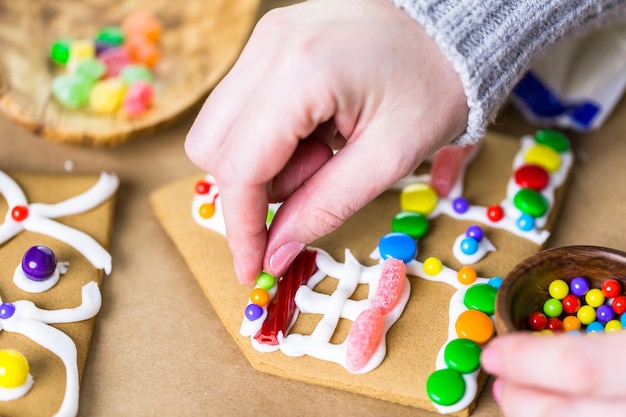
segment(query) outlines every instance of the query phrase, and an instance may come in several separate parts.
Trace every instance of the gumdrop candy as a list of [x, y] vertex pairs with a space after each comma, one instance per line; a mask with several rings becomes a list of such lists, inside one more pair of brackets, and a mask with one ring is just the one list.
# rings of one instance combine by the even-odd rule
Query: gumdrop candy
[[131, 64], [133, 65], [128, 65], [122, 69], [119, 75], [125, 81], [128, 86], [131, 86], [140, 80], [152, 83], [154, 82], [154, 76], [150, 70], [146, 66], [139, 64]]
[[52, 94], [62, 105], [69, 108], [76, 109], [83, 107], [88, 103], [92, 85], [92, 81], [82, 76], [73, 74], [68, 74], [55, 77], [52, 81]]
[[127, 40], [126, 44], [129, 50], [131, 57], [134, 62], [140, 63], [150, 68], [154, 67], [160, 58], [160, 52], [157, 45], [148, 41], [143, 35], [130, 35]]
[[159, 19], [152, 13], [145, 11], [137, 11], [126, 16], [122, 23], [122, 28], [127, 36], [140, 34], [141, 35], [151, 42], [158, 42], [161, 36], [162, 30], [162, 25]]
[[55, 40], [52, 44], [50, 48], [50, 59], [57, 64], [61, 65], [65, 65], [69, 58], [70, 54], [70, 50], [71, 40], [64, 38], [60, 38]]
[[89, 39], [83, 40], [77, 40], [73, 41], [70, 45], [69, 53], [69, 57], [67, 63], [67, 68], [69, 72], [74, 72], [76, 69], [79, 63], [85, 60], [93, 59], [95, 56], [95, 44], [93, 40]]
[[82, 76], [94, 82], [98, 80], [104, 76], [106, 72], [106, 66], [99, 60], [94, 58], [86, 60], [80, 62], [76, 68], [75, 74]]
[[98, 57], [104, 64], [106, 67], [106, 72], [105, 77], [114, 77], [118, 76], [123, 68], [132, 63], [131, 58], [128, 50], [124, 47], [117, 47], [104, 50]]
[[154, 92], [152, 85], [148, 82], [140, 80], [130, 86], [123, 100], [123, 110], [130, 116], [137, 116], [144, 112], [149, 108]]
[[95, 38], [97, 42], [98, 42], [110, 45], [118, 46], [124, 43], [125, 37], [124, 32], [121, 27], [117, 26], [106, 26], [98, 31]]
[[95, 113], [108, 114], [115, 112], [120, 108], [126, 90], [126, 86], [121, 78], [114, 77], [99, 81], [93, 86], [89, 99], [89, 103], [90, 107]]

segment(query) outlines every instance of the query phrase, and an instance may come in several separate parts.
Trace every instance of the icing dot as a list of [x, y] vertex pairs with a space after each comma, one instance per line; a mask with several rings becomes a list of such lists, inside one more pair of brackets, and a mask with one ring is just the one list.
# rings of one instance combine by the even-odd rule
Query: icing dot
[[479, 242], [480, 242], [484, 236], [484, 232], [482, 228], [478, 225], [472, 225], [467, 228], [466, 232], [466, 236], [474, 239]]
[[608, 332], [613, 332], [618, 331], [623, 329], [623, 327], [619, 320], [614, 319], [606, 323], [605, 327], [605, 331]]
[[614, 279], [610, 279], [603, 282], [602, 287], [602, 291], [606, 298], [613, 298], [617, 296], [621, 293], [622, 289], [620, 282]]
[[406, 263], [407, 263], [414, 259], [417, 252], [417, 245], [414, 239], [410, 236], [404, 233], [389, 233], [381, 238], [379, 242], [379, 250], [380, 254], [383, 259], [392, 258], [399, 259]]
[[263, 308], [260, 306], [256, 304], [251, 303], [246, 306], [245, 312], [245, 316], [248, 320], [253, 321], [254, 321], [262, 317], [263, 313]]
[[427, 215], [433, 211], [438, 201], [438, 197], [436, 192], [430, 185], [423, 183], [415, 183], [409, 185], [402, 190], [400, 197], [400, 204], [403, 211], [411, 211]]
[[599, 306], [596, 311], [597, 320], [604, 324], [605, 324], [614, 319], [615, 317], [615, 313], [611, 307], [611, 306], [604, 304], [600, 306]]
[[589, 281], [585, 278], [580, 276], [573, 278], [570, 282], [570, 289], [571, 293], [577, 296], [583, 296], [586, 294], [590, 287]]
[[14, 207], [11, 211], [11, 215], [14, 221], [18, 221], [19, 222], [24, 220], [28, 217], [29, 211], [28, 207], [20, 205]]
[[533, 312], [529, 317], [528, 322], [529, 326], [532, 330], [539, 331], [540, 331], [546, 328], [547, 324], [547, 316], [540, 312]]
[[519, 229], [523, 231], [528, 231], [532, 230], [535, 226], [535, 221], [534, 217], [529, 214], [525, 213], [522, 213], [519, 218], [518, 218], [516, 223]]
[[29, 278], [35, 281], [42, 281], [51, 277], [56, 269], [57, 261], [55, 254], [50, 248], [42, 245], [38, 245], [32, 247], [27, 250], [23, 257], [21, 265], [25, 275]]
[[475, 282], [477, 277], [477, 274], [473, 267], [467, 266], [463, 266], [465, 267], [460, 268], [457, 275], [459, 282], [465, 285], [469, 285]]
[[453, 201], [452, 205], [455, 212], [459, 214], [462, 214], [467, 212], [469, 208], [469, 203], [467, 199], [463, 197], [458, 197], [453, 200]]
[[514, 174], [514, 180], [521, 188], [530, 188], [539, 191], [543, 190], [547, 185], [549, 181], [549, 174], [544, 168], [538, 165], [530, 164], [526, 164], [517, 168]]
[[459, 337], [469, 339], [480, 345], [482, 345], [489, 341], [494, 332], [494, 325], [490, 317], [486, 314], [478, 310], [467, 310], [460, 314], [455, 325], [456, 332]]
[[582, 324], [587, 325], [592, 322], [595, 321], [596, 317], [596, 312], [594, 308], [588, 305], [583, 305], [578, 311], [576, 316], [580, 321]]
[[563, 310], [563, 306], [559, 299], [551, 298], [544, 303], [543, 308], [544, 313], [549, 317], [557, 317], [561, 314]]
[[525, 188], [518, 191], [513, 198], [513, 202], [516, 208], [517, 208], [522, 212], [530, 215], [534, 217], [541, 217], [548, 211], [549, 203], [543, 195], [534, 190]]
[[613, 301], [611, 305], [613, 309], [616, 314], [622, 314], [626, 312], [626, 296], [622, 295], [619, 295], [613, 299]]
[[447, 344], [444, 350], [444, 361], [448, 367], [464, 374], [474, 372], [480, 365], [480, 361], [481, 349], [479, 345], [472, 341], [467, 339], [454, 339]]
[[395, 215], [392, 221], [392, 231], [395, 232], [407, 234], [413, 238], [418, 239], [422, 237], [427, 233], [428, 227], [428, 220], [424, 214], [412, 212], [404, 211]]
[[260, 306], [264, 306], [268, 304], [269, 300], [269, 296], [268, 292], [264, 289], [260, 288], [255, 288], [251, 293], [250, 297], [250, 301], [255, 304]]
[[466, 387], [464, 379], [460, 373], [452, 369], [441, 369], [432, 373], [427, 380], [426, 387], [427, 393], [431, 400], [437, 404], [446, 406], [457, 403], [464, 396]]
[[211, 184], [207, 181], [205, 180], [200, 180], [196, 183], [195, 188], [195, 192], [200, 195], [208, 194], [209, 193], [211, 188]]
[[266, 272], [262, 272], [257, 278], [256, 281], [256, 285], [261, 288], [268, 291], [274, 287], [275, 283], [275, 277]]
[[204, 219], [208, 219], [212, 217], [214, 215], [215, 211], [215, 205], [211, 203], [204, 203], [198, 208], [200, 217]]
[[529, 148], [524, 158], [524, 161], [529, 164], [533, 164], [538, 165], [550, 172], [555, 172], [559, 169], [561, 161], [560, 155], [553, 148], [539, 144], [538, 144]]
[[478, 249], [478, 242], [476, 239], [469, 237], [465, 237], [460, 243], [460, 248], [462, 252], [466, 255], [472, 255], [476, 253]]
[[570, 145], [569, 139], [562, 133], [551, 129], [540, 129], [535, 134], [535, 141], [538, 143], [549, 147], [560, 153], [567, 151], [569, 149]]
[[15, 311], [15, 306], [11, 303], [6, 302], [1, 304], [0, 305], [0, 319], [7, 319], [13, 316], [13, 315]]
[[565, 281], [561, 280], [553, 280], [549, 287], [549, 294], [554, 298], [560, 300], [564, 299], [568, 295], [569, 291], [569, 286]]
[[503, 281], [504, 280], [500, 277], [495, 276], [490, 279], [489, 278], [488, 284], [492, 286], [497, 289], [499, 289]]
[[576, 295], [572, 294], [568, 294], [568, 295], [564, 297], [561, 301], [563, 306], [563, 311], [568, 314], [575, 314], [581, 306], [581, 301]]
[[585, 300], [589, 306], [597, 308], [598, 307], [604, 303], [605, 299], [605, 297], [601, 290], [596, 288], [593, 288], [588, 291], [585, 296]]
[[23, 354], [14, 349], [4, 349], [0, 351], [0, 387], [5, 388], [15, 388], [21, 386], [26, 382], [29, 372], [29, 364]]
[[502, 208], [498, 205], [492, 205], [487, 208], [487, 215], [488, 219], [494, 222], [500, 221], [504, 216], [504, 212]]
[[430, 257], [425, 260], [423, 265], [425, 273], [431, 276], [433, 276], [437, 275], [442, 271], [443, 267], [441, 260], [435, 257]]
[[490, 315], [494, 314], [497, 289], [490, 285], [486, 284], [474, 284], [466, 292], [464, 299], [464, 303], [467, 308], [481, 311], [486, 314]]
[[572, 315], [565, 317], [562, 322], [562, 324], [563, 330], [567, 332], [580, 330], [581, 328], [581, 323], [579, 319], [575, 316]]

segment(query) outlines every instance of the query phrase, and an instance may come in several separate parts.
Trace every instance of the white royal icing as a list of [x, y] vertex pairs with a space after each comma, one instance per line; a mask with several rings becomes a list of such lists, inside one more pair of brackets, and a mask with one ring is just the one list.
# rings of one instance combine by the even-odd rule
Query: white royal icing
[[58, 262], [55, 270], [52, 275], [43, 280], [33, 280], [27, 277], [22, 267], [22, 263], [19, 263], [14, 272], [13, 281], [16, 286], [24, 291], [32, 293], [39, 293], [44, 292], [52, 288], [59, 280], [61, 274], [66, 274], [69, 264], [68, 262]]
[[458, 261], [464, 265], [468, 265], [476, 263], [486, 256], [488, 252], [497, 250], [490, 240], [485, 236], [478, 242], [478, 248], [476, 252], [472, 254], [467, 254], [462, 251], [461, 246], [461, 242], [468, 236], [464, 233], [456, 238], [452, 248], [453, 254]]

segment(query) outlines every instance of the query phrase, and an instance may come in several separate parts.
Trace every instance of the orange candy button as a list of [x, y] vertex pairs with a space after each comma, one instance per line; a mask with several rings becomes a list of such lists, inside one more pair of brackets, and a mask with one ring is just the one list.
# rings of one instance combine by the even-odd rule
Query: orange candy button
[[490, 317], [486, 314], [477, 310], [467, 310], [459, 315], [455, 326], [457, 334], [460, 338], [465, 338], [473, 341], [480, 345], [484, 344], [490, 340], [494, 332], [494, 326]]

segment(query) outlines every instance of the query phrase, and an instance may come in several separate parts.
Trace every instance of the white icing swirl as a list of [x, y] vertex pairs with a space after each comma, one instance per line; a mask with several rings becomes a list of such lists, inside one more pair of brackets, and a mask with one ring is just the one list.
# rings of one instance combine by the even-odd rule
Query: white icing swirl
[[468, 265], [476, 263], [486, 256], [488, 252], [497, 250], [490, 240], [485, 236], [481, 239], [478, 243], [477, 251], [472, 254], [467, 254], [462, 251], [461, 247], [461, 243], [467, 236], [465, 233], [460, 235], [456, 238], [452, 248], [453, 254], [458, 261], [464, 265]]

